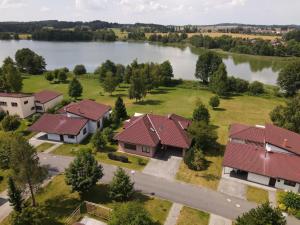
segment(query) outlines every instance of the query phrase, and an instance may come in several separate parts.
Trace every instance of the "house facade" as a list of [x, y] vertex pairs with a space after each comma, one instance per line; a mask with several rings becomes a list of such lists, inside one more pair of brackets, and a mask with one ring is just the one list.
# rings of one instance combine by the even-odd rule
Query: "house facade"
[[35, 99], [33, 95], [22, 94], [18, 93], [0, 93], [0, 111], [4, 111], [10, 115], [17, 115], [21, 118], [25, 118], [28, 117], [36, 112], [35, 107]]
[[190, 147], [191, 141], [188, 136], [186, 131], [191, 122], [183, 117], [173, 114], [167, 116], [163, 116], [150, 114], [144, 114], [146, 115], [135, 116], [133, 117], [125, 123], [123, 131], [116, 135], [114, 139], [118, 141], [119, 149], [120, 150], [128, 153], [140, 155], [148, 157], [154, 157], [157, 151], [170, 149], [172, 151], [180, 151], [183, 156], [186, 150]]
[[103, 123], [104, 118], [108, 118], [110, 115], [111, 107], [89, 100], [83, 100], [83, 101], [72, 103], [60, 109], [58, 114], [45, 114], [38, 120], [29, 128], [30, 131], [41, 132], [45, 133], [49, 140], [62, 142], [69, 143], [79, 143], [83, 141], [89, 134], [95, 133], [98, 129], [102, 129]]
[[232, 124], [230, 130], [229, 141], [226, 148], [223, 164], [223, 173], [233, 176], [245, 179], [249, 181], [276, 188], [290, 190], [296, 192], [300, 192], [300, 135], [282, 128], [267, 123], [265, 126], [249, 126], [238, 124]]
[[63, 95], [60, 93], [52, 91], [46, 90], [39, 92], [34, 94], [35, 100], [35, 102], [36, 112], [43, 113], [50, 109], [54, 107], [61, 102], [62, 102], [63, 98]]
[[83, 118], [68, 117], [64, 115], [56, 114], [44, 114], [40, 119], [29, 128], [30, 131], [38, 132], [42, 132], [46, 133], [47, 139], [53, 141], [63, 142], [68, 143], [79, 143], [83, 141], [87, 137], [88, 133], [88, 120]]

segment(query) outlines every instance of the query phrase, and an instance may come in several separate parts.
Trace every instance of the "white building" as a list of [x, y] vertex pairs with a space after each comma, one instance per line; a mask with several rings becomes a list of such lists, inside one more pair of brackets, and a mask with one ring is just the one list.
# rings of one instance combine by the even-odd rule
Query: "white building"
[[41, 112], [39, 113], [48, 112], [46, 111], [54, 107], [61, 102], [62, 102], [63, 98], [63, 95], [60, 93], [52, 91], [46, 90], [39, 92], [34, 94], [35, 100], [36, 112]]
[[269, 124], [265, 126], [247, 126], [239, 124], [232, 124], [230, 130], [229, 141], [226, 148], [223, 164], [223, 173], [239, 178], [245, 179], [249, 181], [281, 189], [290, 190], [296, 192], [300, 192], [300, 135], [285, 129]]

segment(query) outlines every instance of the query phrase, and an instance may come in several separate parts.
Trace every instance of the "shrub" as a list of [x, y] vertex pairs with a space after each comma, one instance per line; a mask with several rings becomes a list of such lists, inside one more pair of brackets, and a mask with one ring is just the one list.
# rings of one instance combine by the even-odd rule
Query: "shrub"
[[4, 177], [2, 176], [0, 176], [0, 181], [1, 183], [4, 179]]
[[0, 121], [2, 121], [6, 115], [5, 111], [0, 111]]
[[208, 164], [201, 149], [197, 148], [193, 147], [195, 148], [192, 148], [186, 152], [184, 159], [185, 164], [191, 169], [196, 171], [200, 171], [206, 169]]
[[119, 161], [125, 163], [129, 163], [129, 161], [128, 157], [115, 154], [115, 153], [110, 152], [109, 154], [108, 152], [108, 158], [112, 160]]
[[193, 115], [193, 119], [196, 121], [206, 121], [204, 122], [209, 123], [210, 117], [209, 111], [208, 110], [204, 104], [203, 103], [199, 103], [201, 104], [198, 104], [196, 108], [194, 110]]
[[140, 158], [138, 158], [138, 164], [142, 166], [146, 165], [146, 163], [144, 159]]
[[100, 130], [97, 130], [92, 137], [91, 142], [94, 148], [96, 148], [96, 150], [99, 150], [105, 148], [107, 143], [105, 138], [103, 134]]
[[2, 127], [4, 131], [13, 131], [17, 129], [20, 125], [20, 120], [18, 116], [14, 116], [6, 115], [2, 121], [1, 122]]
[[264, 87], [262, 83], [258, 81], [255, 81], [249, 85], [249, 90], [250, 94], [254, 95], [258, 95], [264, 93]]
[[76, 65], [74, 68], [73, 73], [76, 75], [82, 75], [87, 73], [86, 69], [84, 65]]
[[218, 96], [213, 96], [212, 98], [211, 96], [209, 103], [212, 108], [216, 108], [217, 107], [220, 105], [220, 101]]
[[300, 195], [296, 193], [290, 191], [288, 192], [287, 192], [283, 194], [282, 195], [280, 201], [280, 203], [284, 204], [287, 208], [292, 209], [300, 210]]
[[112, 128], [108, 127], [107, 127], [105, 128], [104, 128], [102, 132], [104, 136], [104, 138], [105, 138], [107, 142], [112, 143], [114, 142], [113, 136], [114, 138], [114, 132]]

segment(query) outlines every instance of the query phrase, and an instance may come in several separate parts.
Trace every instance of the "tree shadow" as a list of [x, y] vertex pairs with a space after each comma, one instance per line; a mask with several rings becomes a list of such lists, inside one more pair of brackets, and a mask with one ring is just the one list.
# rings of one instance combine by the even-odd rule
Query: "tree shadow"
[[154, 89], [149, 92], [154, 95], [157, 94], [166, 94], [173, 90], [176, 90], [173, 88], [157, 88], [159, 89]]
[[114, 97], [122, 97], [123, 98], [129, 96], [127, 94], [121, 93], [116, 93], [109, 96]]
[[226, 109], [224, 108], [215, 108], [212, 110], [217, 111], [226, 111]]
[[207, 156], [212, 157], [216, 157], [223, 156], [224, 155], [225, 145], [222, 145], [218, 143], [215, 143], [217, 144], [213, 147], [209, 148], [209, 149], [204, 151], [206, 157]]
[[133, 104], [140, 105], [159, 105], [164, 101], [158, 100], [153, 100], [149, 99], [147, 100], [136, 102]]
[[106, 204], [113, 203], [113, 202], [109, 196], [109, 185], [105, 184], [98, 184], [93, 187], [92, 188], [89, 192], [84, 194], [83, 197], [84, 200], [98, 204]]
[[213, 174], [206, 174], [200, 175], [198, 174], [197, 176], [202, 178], [206, 180], [207, 181], [213, 181], [221, 179], [220, 178], [220, 177]]

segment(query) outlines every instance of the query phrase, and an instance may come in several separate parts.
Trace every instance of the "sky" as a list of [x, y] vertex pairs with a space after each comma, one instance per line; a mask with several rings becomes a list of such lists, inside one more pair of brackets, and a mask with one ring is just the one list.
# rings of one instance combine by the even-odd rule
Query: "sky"
[[26, 21], [47, 20], [51, 19], [71, 21], [84, 21], [101, 20], [110, 22], [129, 23], [141, 22], [145, 23], [170, 24], [175, 25], [194, 24], [205, 25], [203, 24], [231, 23], [260, 24], [300, 24], [300, 0], [0, 0], [0, 21]]

